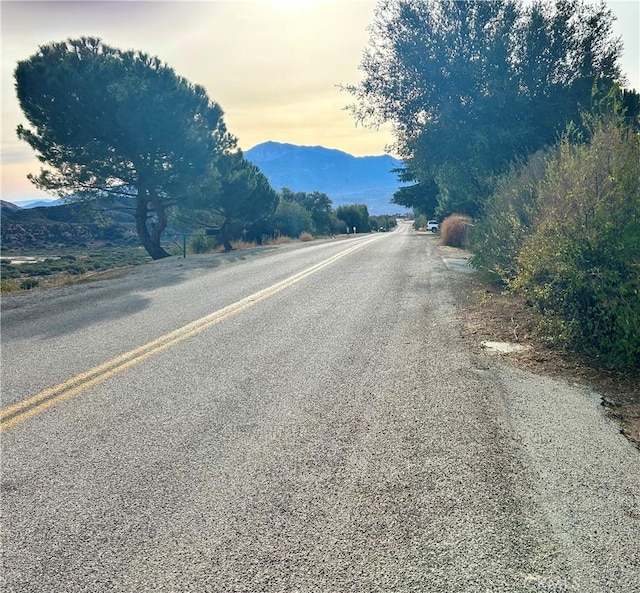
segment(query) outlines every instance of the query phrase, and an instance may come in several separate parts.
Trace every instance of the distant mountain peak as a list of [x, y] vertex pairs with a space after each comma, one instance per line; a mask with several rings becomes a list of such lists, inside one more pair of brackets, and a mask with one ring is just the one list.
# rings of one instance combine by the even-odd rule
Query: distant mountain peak
[[363, 203], [367, 205], [371, 214], [390, 214], [399, 208], [391, 204], [390, 200], [401, 184], [393, 170], [402, 166], [402, 162], [387, 154], [372, 156], [357, 157], [343, 151], [319, 146], [303, 146], [272, 141], [268, 141], [257, 145], [245, 152], [245, 157], [262, 171], [276, 191], [286, 187], [293, 191], [320, 191], [326, 193], [332, 200], [334, 207], [344, 204]]
[[383, 157], [395, 160], [392, 156], [385, 153], [377, 155], [356, 156], [336, 148], [330, 148], [319, 145], [299, 145], [269, 140], [258, 144], [245, 152], [254, 154], [261, 153], [278, 155], [292, 151], [306, 151], [338, 155], [343, 155], [348, 157], [357, 159], [378, 158]]

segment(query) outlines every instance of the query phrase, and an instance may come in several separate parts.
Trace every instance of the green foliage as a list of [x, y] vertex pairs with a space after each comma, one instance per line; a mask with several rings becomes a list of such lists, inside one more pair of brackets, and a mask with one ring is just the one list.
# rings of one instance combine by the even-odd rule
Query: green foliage
[[[323, 235], [335, 233], [336, 222], [335, 215], [331, 207], [331, 201], [327, 195], [321, 192], [294, 192], [284, 187], [279, 195], [272, 190], [267, 192], [265, 187], [260, 195], [263, 210], [253, 209], [253, 219], [246, 218], [240, 227], [236, 225], [234, 232], [234, 238], [239, 238], [260, 243], [286, 237], [297, 240], [303, 233], [313, 236]], [[243, 200], [244, 196], [238, 194], [238, 200]], [[258, 219], [255, 215], [258, 211], [262, 214]]]
[[347, 225], [345, 221], [338, 218], [335, 211], [332, 211], [331, 216], [330, 231], [332, 235], [345, 234], [347, 233]]
[[514, 166], [498, 180], [495, 191], [486, 202], [483, 218], [476, 221], [471, 239], [471, 248], [474, 254], [472, 260], [474, 266], [485, 274], [493, 282], [507, 284], [515, 278], [519, 270], [518, 257], [524, 242], [533, 231], [533, 227], [537, 214], [537, 201], [539, 184], [545, 179], [548, 153], [538, 152], [526, 162]]
[[522, 295], [544, 316], [549, 338], [582, 352], [606, 365], [622, 369], [640, 368], [640, 139], [622, 120], [610, 117], [591, 120], [590, 139], [588, 144], [572, 144], [566, 136], [555, 150], [534, 157], [502, 178], [496, 192], [488, 202], [485, 219], [477, 225], [473, 242], [474, 264]]
[[[400, 187], [393, 195], [391, 202], [423, 213], [427, 217], [433, 217], [438, 206], [439, 189], [437, 183], [432, 178], [428, 180]], [[410, 163], [406, 168], [398, 170], [399, 182], [408, 182], [417, 181], [420, 177], [419, 173], [412, 170]]]
[[387, 215], [380, 215], [378, 216], [371, 216], [369, 220], [369, 225], [372, 230], [378, 230], [382, 228], [388, 231], [396, 227], [397, 225], [397, 220], [395, 216]]
[[1, 260], [2, 292], [9, 292], [19, 289], [30, 289], [44, 284], [46, 279], [51, 279], [74, 276], [78, 277], [88, 273], [100, 272], [139, 264], [149, 261], [149, 256], [140, 248], [116, 248], [110, 249], [105, 248], [92, 250], [87, 253], [68, 254], [31, 263], [12, 264], [5, 260]]
[[440, 226], [440, 243], [443, 245], [460, 248], [467, 248], [472, 227], [472, 220], [469, 216], [457, 214], [452, 214], [443, 220]]
[[311, 192], [293, 192], [287, 188], [283, 188], [281, 193], [282, 199], [297, 203], [310, 213], [312, 221], [312, 234], [317, 235], [323, 235], [330, 234], [331, 230], [331, 219], [332, 203], [330, 198], [325, 193], [317, 191]]
[[94, 38], [82, 38], [43, 46], [29, 59], [19, 62], [15, 72], [18, 99], [32, 129], [18, 126], [18, 136], [29, 144], [47, 167], [38, 176], [30, 175], [31, 181], [41, 188], [75, 200], [87, 199], [87, 195], [112, 196], [133, 201], [137, 233], [142, 244], [154, 260], [168, 255], [160, 245], [160, 238], [167, 225], [168, 209], [183, 198], [216, 168], [216, 158], [230, 149], [236, 142], [226, 131], [219, 106], [210, 101], [203, 87], [191, 84], [158, 59], [137, 51], [123, 51], [109, 46]]
[[198, 223], [211, 227], [219, 227], [218, 242], [228, 251], [232, 250], [231, 241], [239, 238], [247, 227], [274, 214], [278, 201], [278, 195], [258, 168], [244, 158], [242, 151], [238, 150], [218, 156], [216, 170], [212, 169], [208, 177], [198, 192], [194, 192], [181, 209], [181, 220], [195, 219]]
[[590, 144], [575, 146], [565, 140], [561, 143], [557, 156], [549, 164], [545, 183], [541, 184], [538, 197], [539, 218], [534, 233], [525, 241], [518, 259], [521, 269], [513, 284], [514, 288], [525, 294], [542, 313], [552, 316], [559, 339], [607, 364], [621, 368], [640, 368], [640, 141], [636, 135], [613, 123], [597, 123]]
[[622, 78], [618, 64], [621, 46], [612, 31], [613, 15], [604, 4], [588, 4], [579, 0], [522, 3], [511, 0], [466, 0], [380, 0], [371, 29], [371, 36], [361, 64], [365, 77], [359, 85], [347, 87], [357, 102], [351, 109], [358, 120], [375, 125], [391, 121], [397, 134], [396, 148], [407, 163], [407, 180], [415, 180], [418, 185], [402, 189], [393, 197], [398, 204], [421, 207], [424, 214], [442, 216], [458, 211], [475, 217], [483, 211], [484, 202], [493, 191], [496, 177], [508, 170], [510, 163], [552, 144], [570, 121], [580, 124], [580, 114]]
[[426, 228], [429, 218], [423, 214], [416, 212], [413, 223], [413, 229], [417, 230]]
[[310, 212], [297, 201], [290, 201], [281, 197], [272, 221], [274, 231], [273, 236], [285, 236], [293, 238], [297, 238], [304, 232], [311, 233], [313, 229], [313, 220]]
[[199, 254], [211, 252], [215, 247], [217, 242], [216, 237], [207, 235], [203, 229], [197, 231], [191, 236], [189, 246], [192, 253]]
[[336, 216], [345, 223], [348, 229], [348, 232], [353, 232], [353, 228], [355, 227], [357, 233], [367, 233], [371, 231], [369, 214], [367, 206], [364, 204], [357, 204], [353, 205], [341, 205], [336, 210]]
[[39, 281], [34, 279], [29, 279], [22, 281], [20, 284], [20, 289], [25, 290], [30, 290], [39, 286]]

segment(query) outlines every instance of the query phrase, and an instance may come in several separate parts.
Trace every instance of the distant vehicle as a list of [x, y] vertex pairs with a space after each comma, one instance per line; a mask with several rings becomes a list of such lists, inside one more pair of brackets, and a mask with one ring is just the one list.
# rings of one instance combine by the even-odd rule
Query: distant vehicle
[[438, 232], [439, 228], [439, 223], [435, 220], [429, 220], [427, 223], [427, 230], [432, 232], [434, 233]]
[[379, 230], [379, 232], [387, 232], [387, 229], [384, 227], [380, 227]]

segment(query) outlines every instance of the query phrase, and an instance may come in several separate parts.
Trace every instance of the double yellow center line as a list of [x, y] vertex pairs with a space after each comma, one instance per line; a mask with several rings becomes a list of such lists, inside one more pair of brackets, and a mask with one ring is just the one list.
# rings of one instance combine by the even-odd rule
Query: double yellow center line
[[6, 430], [51, 407], [105, 381], [121, 372], [138, 364], [184, 341], [189, 339], [289, 287], [381, 237], [380, 234], [374, 238], [363, 241], [278, 283], [253, 294], [130, 351], [125, 353], [57, 385], [46, 389], [29, 398], [0, 410], [0, 432]]

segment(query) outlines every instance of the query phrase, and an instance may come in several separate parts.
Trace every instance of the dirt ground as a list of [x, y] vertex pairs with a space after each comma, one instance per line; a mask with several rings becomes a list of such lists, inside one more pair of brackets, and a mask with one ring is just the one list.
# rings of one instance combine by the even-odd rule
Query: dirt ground
[[[528, 346], [524, 351], [506, 354], [497, 354], [506, 362], [539, 374], [558, 376], [574, 382], [590, 384], [602, 397], [602, 403], [610, 417], [619, 423], [621, 433], [640, 449], [640, 376], [630, 377], [590, 366], [583, 357], [559, 348], [551, 347], [541, 339], [538, 331], [539, 319], [521, 300], [483, 282], [477, 274], [468, 274], [461, 316], [467, 331], [467, 339], [478, 345], [485, 341], [508, 342]], [[470, 255], [466, 252], [446, 247], [439, 247], [445, 257], [453, 255], [461, 256]]]

